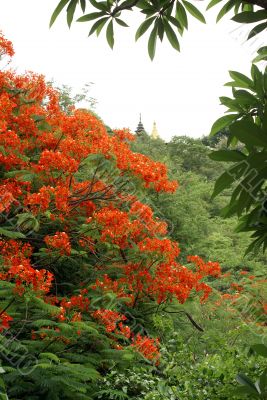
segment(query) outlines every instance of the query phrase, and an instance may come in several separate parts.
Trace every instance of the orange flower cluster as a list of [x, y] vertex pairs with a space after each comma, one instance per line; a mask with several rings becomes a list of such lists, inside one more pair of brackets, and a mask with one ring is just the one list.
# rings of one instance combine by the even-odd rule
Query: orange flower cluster
[[[143, 355], [146, 359], [155, 362], [158, 366], [160, 357], [159, 348], [159, 340], [140, 335], [139, 333], [135, 335], [132, 332], [129, 326], [123, 324], [123, 320], [124, 321], [128, 319], [122, 314], [115, 312], [111, 310], [100, 309], [92, 313], [93, 317], [105, 326], [106, 331], [108, 334], [115, 333], [116, 335], [120, 335], [128, 339], [132, 338], [131, 346], [137, 351]], [[115, 348], [119, 349], [123, 349], [123, 346], [116, 344]], [[116, 341], [118, 340], [111, 335]]]
[[65, 232], [56, 232], [56, 234], [52, 236], [45, 236], [44, 240], [46, 244], [50, 249], [54, 249], [58, 251], [60, 255], [70, 255], [71, 251], [71, 246], [69, 237], [67, 233]]
[[0, 333], [5, 329], [11, 328], [10, 327], [9, 322], [13, 320], [13, 318], [6, 313], [2, 311], [0, 314]]
[[[174, 295], [180, 303], [184, 303], [188, 298], [194, 289], [197, 292], [202, 292], [201, 301], [205, 301], [208, 297], [212, 290], [210, 286], [201, 280], [208, 276], [218, 276], [220, 273], [220, 267], [216, 262], [214, 268], [211, 268], [211, 262], [205, 263], [200, 257], [198, 261], [202, 263], [202, 271], [193, 271], [174, 261], [178, 249], [174, 247], [174, 253], [166, 253], [167, 262], [160, 262], [156, 263], [156, 260], [146, 267], [142, 263], [130, 263], [119, 266], [120, 270], [124, 272], [124, 277], [119, 278], [114, 281], [106, 275], [102, 280], [98, 279], [93, 287], [95, 289], [99, 289], [104, 292], [111, 291], [115, 293], [118, 298], [123, 297], [128, 297], [130, 301], [128, 305], [134, 306], [137, 300], [141, 301], [148, 298], [153, 299], [159, 304], [171, 299]], [[161, 255], [158, 252], [158, 257]]]
[[203, 276], [209, 276], [207, 275], [214, 276], [219, 276], [221, 272], [221, 270], [220, 266], [218, 262], [210, 262], [212, 261], [204, 262], [204, 261], [201, 257], [197, 256], [188, 256], [187, 258], [188, 262], [194, 263], [198, 272]]
[[48, 293], [51, 287], [53, 279], [53, 275], [48, 271], [44, 269], [39, 270], [35, 269], [31, 266], [30, 259], [32, 252], [32, 248], [28, 243], [24, 244], [14, 240], [8, 240], [6, 241], [0, 241], [0, 250], [2, 257], [4, 271], [0, 275], [2, 280], [14, 281], [16, 285], [16, 293], [21, 295], [25, 292], [26, 288], [39, 292]]
[[150, 160], [147, 156], [141, 154], [133, 153], [130, 151], [126, 144], [122, 143], [119, 147], [116, 143], [115, 151], [116, 149], [117, 163], [118, 167], [123, 170], [129, 170], [135, 175], [143, 179], [145, 183], [146, 188], [152, 187], [158, 192], [163, 191], [172, 193], [176, 191], [178, 187], [178, 183], [175, 181], [169, 181], [167, 178], [167, 169], [165, 165], [161, 163]]
[[[122, 249], [129, 247], [131, 242], [139, 243], [138, 245], [143, 246], [145, 251], [145, 245], [141, 243], [142, 239], [145, 241], [148, 235], [153, 237], [165, 235], [167, 231], [167, 224], [163, 221], [153, 218], [153, 213], [150, 207], [138, 201], [131, 202], [129, 212], [118, 209], [113, 206], [104, 207], [100, 210], [94, 212], [87, 222], [93, 224], [95, 223], [101, 230], [100, 240], [104, 242], [110, 242], [117, 245]], [[146, 249], [152, 251], [152, 243], [154, 240], [154, 247], [156, 246], [159, 252], [163, 251], [163, 246], [165, 252], [174, 251], [171, 245], [167, 248], [170, 241], [166, 240], [157, 242], [156, 238], [151, 238], [149, 243], [147, 243]], [[177, 250], [176, 255], [177, 256], [179, 252]], [[178, 245], [173, 244], [174, 247]]]
[[129, 129], [127, 128], [123, 128], [125, 129], [114, 129], [113, 132], [118, 137], [120, 141], [133, 141], [135, 140], [135, 136], [132, 134], [131, 134]]
[[125, 338], [129, 339], [132, 335], [130, 327], [126, 325], [122, 325], [124, 324], [121, 322], [120, 323], [119, 321], [118, 328], [115, 332], [117, 334], [123, 335]]
[[59, 313], [57, 317], [59, 321], [65, 321], [67, 320], [73, 322], [82, 321], [83, 317], [83, 313], [89, 313], [89, 308], [90, 300], [85, 296], [89, 290], [86, 289], [81, 290], [79, 295], [75, 296], [71, 296], [70, 298], [63, 298], [60, 302], [58, 299], [54, 299], [49, 296], [46, 300], [47, 302], [53, 304], [60, 304]]
[[14, 198], [11, 192], [7, 191], [3, 184], [0, 188], [0, 212], [3, 212], [5, 209], [7, 212], [10, 206], [14, 201]]
[[71, 309], [73, 308], [78, 309], [82, 311], [88, 311], [90, 302], [88, 298], [83, 296], [81, 293], [80, 295], [76, 296], [71, 296], [71, 298], [69, 299], [62, 299], [61, 303], [60, 303], [62, 308], [63, 307], [66, 309]]
[[159, 364], [160, 355], [159, 348], [159, 340], [157, 339], [149, 338], [145, 336], [143, 337], [139, 334], [137, 334], [135, 338], [133, 340], [132, 346], [139, 352], [147, 359], [153, 362], [157, 365]]
[[95, 310], [92, 314], [93, 318], [97, 319], [100, 323], [104, 325], [106, 330], [108, 333], [113, 332], [115, 331], [117, 324], [119, 321], [123, 321], [127, 319], [125, 316], [115, 311], [103, 309]]
[[175, 260], [178, 256], [180, 252], [180, 250], [177, 243], [171, 241], [171, 240], [167, 239], [149, 238], [145, 238], [144, 240], [138, 243], [138, 246], [141, 252], [145, 252], [154, 253], [159, 257], [165, 256], [167, 262], [171, 262]]
[[96, 290], [97, 288], [104, 292], [111, 292], [116, 293], [117, 298], [124, 298], [128, 297], [130, 301], [129, 300], [129, 304], [132, 304], [134, 300], [134, 295], [129, 293], [126, 293], [124, 284], [123, 286], [122, 284], [122, 280], [112, 280], [107, 274], [103, 274], [102, 280], [98, 279], [96, 280], [95, 284], [91, 286], [93, 288], [92, 289]]
[[157, 218], [154, 217], [152, 209], [147, 205], [140, 202], [140, 201], [137, 200], [132, 202], [129, 212], [132, 216], [139, 220], [143, 225], [144, 229], [146, 229], [147, 233], [151, 233], [153, 235], [158, 236], [162, 236], [167, 234], [167, 225], [165, 221], [162, 221]]
[[49, 207], [50, 202], [51, 198], [51, 194], [55, 191], [53, 187], [48, 187], [44, 186], [40, 188], [38, 192], [34, 193], [27, 193], [26, 197], [24, 201], [24, 204], [29, 207], [32, 212], [36, 214], [40, 211], [45, 212]]
[[13, 205], [18, 205], [19, 203], [17, 199], [23, 194], [23, 190], [30, 190], [30, 182], [23, 182], [12, 179], [3, 179], [1, 184], [0, 185], [0, 212], [4, 211], [8, 212], [10, 211], [10, 207], [13, 203]]
[[238, 272], [241, 276], [236, 279], [233, 274], [227, 274], [221, 275], [221, 278], [224, 278], [226, 287], [223, 292], [219, 292], [219, 296], [214, 305], [215, 305], [214, 309], [221, 307], [225, 310], [227, 310], [233, 314], [238, 314], [245, 322], [255, 324], [259, 327], [264, 328], [266, 327], [266, 319], [265, 315], [267, 310], [266, 303], [266, 279], [249, 275], [249, 271], [245, 270]]
[[12, 57], [14, 55], [14, 51], [13, 47], [12, 42], [6, 39], [1, 31], [0, 32], [0, 57], [3, 55], [7, 55], [10, 57]]
[[74, 173], [77, 171], [78, 167], [78, 161], [66, 154], [60, 151], [45, 150], [41, 153], [40, 158], [38, 164], [35, 169], [37, 170], [35, 171], [44, 171], [48, 172], [57, 171], [61, 171], [65, 173]]
[[99, 211], [94, 214], [94, 218], [98, 224], [103, 227], [101, 234], [101, 242], [110, 241], [115, 244], [119, 246], [123, 249], [129, 245], [129, 240], [135, 240], [142, 232], [142, 226], [140, 221], [138, 220], [131, 221], [127, 212], [116, 209], [112, 207], [104, 207]]
[[[192, 257], [188, 260], [196, 266], [194, 271], [176, 262], [180, 252], [178, 244], [166, 238], [167, 224], [154, 216], [151, 207], [139, 201], [135, 193], [128, 193], [124, 186], [118, 186], [113, 176], [120, 178], [123, 183], [133, 180], [137, 193], [145, 188], [173, 193], [178, 187], [178, 182], [169, 180], [166, 166], [130, 149], [129, 144], [133, 137], [128, 130], [116, 130], [112, 133], [108, 132], [103, 123], [87, 110], [74, 108], [67, 113], [62, 111], [59, 104], [59, 94], [50, 86], [45, 83], [44, 77], [31, 73], [19, 75], [13, 71], [0, 71], [0, 156], [2, 179], [0, 183], [0, 210], [4, 221], [13, 222], [0, 241], [1, 263], [0, 278], [14, 283], [16, 293], [21, 296], [28, 290], [56, 308], [58, 312], [51, 316], [67, 323], [94, 319], [105, 327], [110, 338], [116, 334], [132, 339], [131, 329], [125, 325], [126, 316], [115, 310], [93, 309], [89, 293], [91, 289], [116, 293], [118, 303], [128, 299], [127, 306], [137, 307], [140, 301], [153, 300], [159, 304], [176, 298], [183, 304], [193, 291], [203, 292], [202, 299], [206, 299], [212, 289], [202, 280], [208, 276], [218, 276], [220, 265]], [[73, 283], [74, 291], [57, 300], [54, 295], [54, 281], [69, 276], [63, 269], [62, 256], [66, 257], [66, 270], [76, 265], [75, 278]], [[134, 337], [132, 345], [148, 359], [158, 360], [158, 341], [139, 336]], [[0, 54], [13, 55], [11, 44], [0, 33]], [[23, 218], [34, 221], [35, 227], [32, 231], [16, 232]], [[77, 296], [76, 287], [90, 289]], [[10, 233], [21, 240], [9, 240]], [[8, 324], [8, 315], [1, 325]], [[59, 275], [54, 277], [49, 268]]]

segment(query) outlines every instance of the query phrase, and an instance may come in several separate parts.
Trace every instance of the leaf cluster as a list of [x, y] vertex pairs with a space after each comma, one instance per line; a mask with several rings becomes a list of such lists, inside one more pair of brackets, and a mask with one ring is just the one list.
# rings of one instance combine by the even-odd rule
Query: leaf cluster
[[[219, 177], [214, 186], [213, 197], [230, 187], [234, 188], [230, 201], [223, 211], [225, 217], [237, 215], [240, 220], [238, 231], [245, 231], [252, 232], [253, 241], [247, 251], [257, 250], [262, 247], [265, 252], [267, 244], [266, 183], [267, 171], [266, 167], [267, 157], [267, 142], [266, 138], [267, 124], [267, 76], [266, 72], [261, 72], [257, 66], [253, 64], [251, 70], [251, 78], [231, 70], [230, 75], [233, 80], [225, 85], [232, 87], [233, 98], [225, 97], [220, 98], [221, 102], [227, 109], [227, 114], [215, 122], [211, 130], [211, 135], [228, 126], [229, 134], [226, 150], [213, 151], [209, 156], [212, 160], [230, 163], [230, 167]], [[238, 150], [234, 147], [238, 144], [240, 145]]]

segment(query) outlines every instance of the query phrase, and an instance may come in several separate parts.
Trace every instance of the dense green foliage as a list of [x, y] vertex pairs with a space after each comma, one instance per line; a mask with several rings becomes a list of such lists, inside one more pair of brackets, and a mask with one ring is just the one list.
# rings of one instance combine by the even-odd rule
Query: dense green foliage
[[[266, 262], [266, 256], [260, 254], [256, 257], [251, 255], [244, 259], [246, 249], [250, 242], [249, 234], [240, 233], [235, 231], [237, 220], [235, 216], [225, 219], [222, 214], [222, 210], [227, 204], [231, 197], [231, 190], [225, 190], [219, 197], [211, 198], [216, 180], [225, 169], [226, 163], [219, 163], [210, 159], [210, 154], [216, 154], [207, 144], [207, 139], [194, 139], [187, 137], [174, 137], [169, 143], [165, 143], [161, 140], [151, 140], [148, 136], [144, 135], [133, 143], [133, 148], [167, 164], [173, 179], [179, 179], [180, 187], [176, 193], [172, 195], [165, 194], [151, 195], [150, 201], [157, 210], [159, 216], [163, 217], [168, 221], [172, 237], [180, 243], [182, 247], [192, 254], [205, 255], [210, 259], [217, 259], [226, 270], [236, 271], [244, 269], [244, 266], [255, 272], [259, 269], [262, 273], [263, 266]], [[216, 147], [219, 152], [223, 151], [226, 138], [224, 135]]]
[[[216, 121], [212, 127], [211, 134], [215, 133], [223, 127], [229, 126], [228, 148], [210, 153], [212, 160], [230, 163], [230, 167], [219, 177], [214, 187], [213, 196], [217, 195], [227, 188], [233, 187], [233, 191], [229, 202], [224, 209], [224, 216], [236, 215], [240, 218], [239, 231], [251, 231], [254, 239], [248, 248], [248, 252], [252, 250], [257, 250], [262, 247], [265, 252], [267, 245], [267, 220], [266, 207], [267, 203], [266, 190], [266, 178], [267, 142], [266, 138], [267, 122], [267, 74], [260, 71], [256, 65], [252, 65], [251, 72], [251, 78], [231, 70], [230, 75], [233, 80], [227, 84], [233, 88], [233, 98], [221, 97], [221, 103], [227, 107], [228, 114]], [[242, 144], [236, 149], [237, 143]]]

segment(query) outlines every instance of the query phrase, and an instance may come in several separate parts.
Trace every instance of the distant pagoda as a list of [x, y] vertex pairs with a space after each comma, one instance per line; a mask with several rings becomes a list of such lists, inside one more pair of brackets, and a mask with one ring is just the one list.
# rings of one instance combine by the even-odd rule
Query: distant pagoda
[[137, 127], [135, 131], [136, 135], [142, 135], [140, 134], [145, 133], [145, 130], [143, 124], [141, 120], [141, 112], [140, 114], [140, 119]]
[[150, 135], [152, 139], [159, 139], [160, 137], [156, 126], [156, 122], [154, 120], [153, 127], [152, 131]]

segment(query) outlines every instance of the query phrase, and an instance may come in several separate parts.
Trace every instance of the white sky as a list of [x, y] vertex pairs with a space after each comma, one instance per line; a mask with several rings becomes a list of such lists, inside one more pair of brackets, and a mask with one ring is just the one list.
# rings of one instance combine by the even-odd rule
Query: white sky
[[[228, 70], [237, 70], [244, 73], [249, 73], [251, 61], [255, 54], [254, 49], [260, 47], [262, 38], [258, 38], [254, 44], [242, 44], [250, 27], [242, 27], [226, 18], [218, 24], [215, 23], [217, 9], [205, 13], [207, 24], [202, 24], [191, 17], [189, 23], [189, 29], [180, 40], [181, 54], [174, 50], [167, 41], [157, 45], [156, 58], [151, 62], [147, 53], [147, 33], [136, 44], [134, 40], [135, 31], [144, 17], [141, 13], [141, 18], [133, 13], [126, 11], [124, 20], [130, 24], [131, 28], [118, 27], [115, 31], [115, 46], [113, 52], [107, 45], [104, 29], [99, 38], [95, 36], [87, 37], [90, 23], [74, 23], [70, 31], [67, 26], [64, 13], [49, 31], [48, 25], [50, 17], [59, 0], [0, 0], [0, 27], [8, 39], [12, 40], [16, 53], [12, 66], [16, 67], [19, 71], [30, 70], [44, 74], [48, 80], [54, 78], [57, 83], [70, 85], [77, 91], [87, 82], [94, 82], [90, 95], [98, 100], [96, 111], [107, 124], [114, 128], [128, 127], [132, 130], [136, 129], [140, 111], [145, 129], [150, 133], [154, 119], [161, 137], [167, 140], [176, 135], [186, 135], [198, 137], [209, 133], [212, 124], [225, 110], [219, 103], [219, 96], [230, 94], [230, 90], [222, 85], [228, 81]], [[206, 6], [207, 2], [202, 3], [193, 1], [198, 6]], [[79, 10], [77, 18], [82, 14]]]

